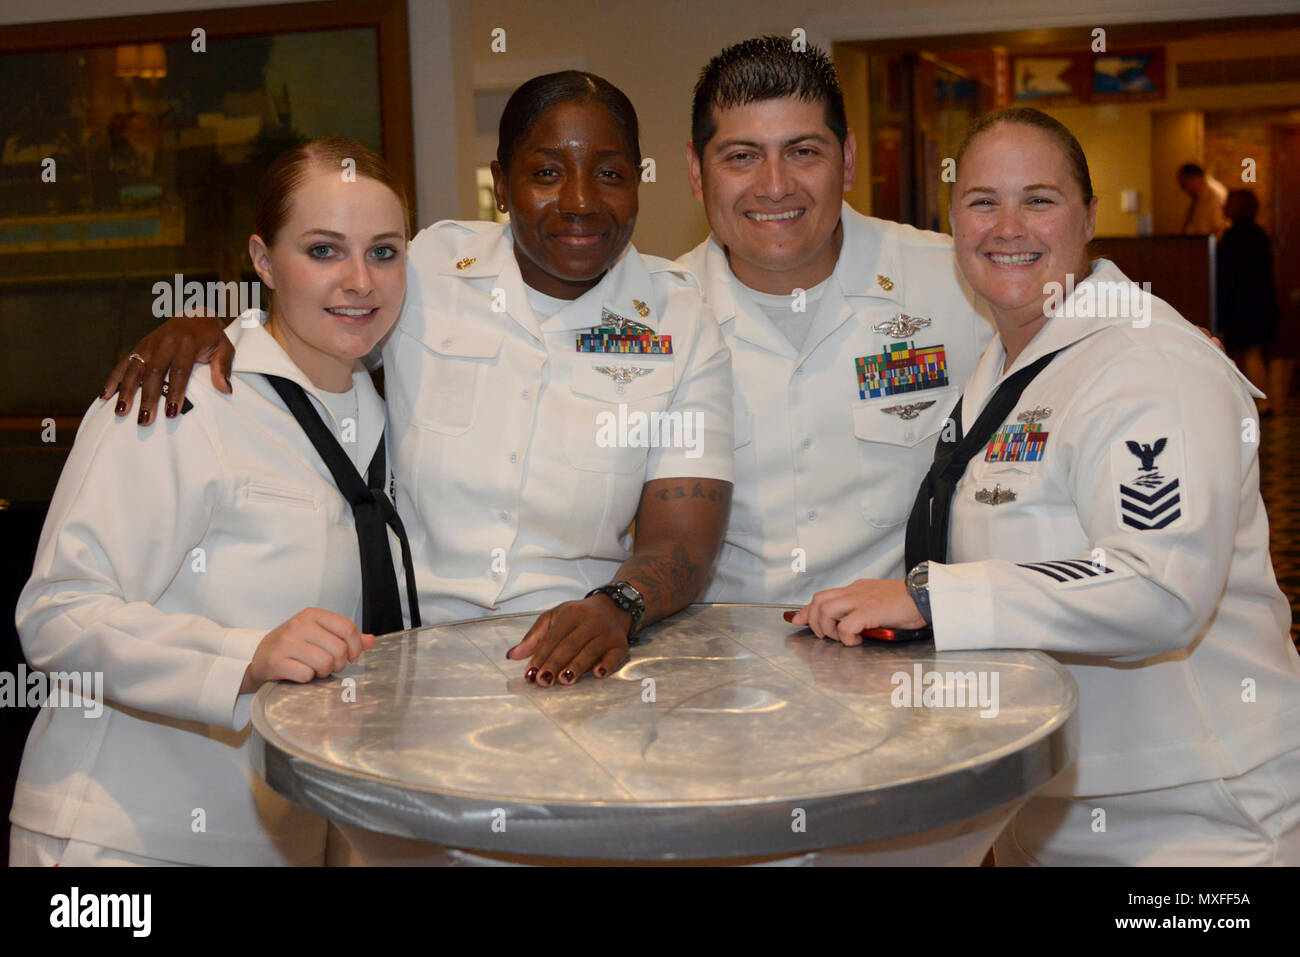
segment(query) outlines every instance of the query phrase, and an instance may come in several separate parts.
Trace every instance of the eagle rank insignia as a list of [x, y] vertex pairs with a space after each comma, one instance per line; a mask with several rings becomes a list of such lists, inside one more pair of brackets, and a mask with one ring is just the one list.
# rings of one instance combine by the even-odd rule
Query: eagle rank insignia
[[1181, 479], [1186, 476], [1182, 431], [1171, 428], [1162, 435], [1135, 435], [1113, 443], [1111, 453], [1112, 474], [1116, 484], [1116, 518], [1120, 527], [1144, 531], [1162, 529], [1185, 524], [1188, 520]]

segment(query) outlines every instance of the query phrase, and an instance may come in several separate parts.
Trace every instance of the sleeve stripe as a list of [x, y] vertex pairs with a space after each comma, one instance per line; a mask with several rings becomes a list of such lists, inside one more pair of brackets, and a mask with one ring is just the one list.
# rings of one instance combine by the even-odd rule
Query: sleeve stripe
[[1090, 562], [1078, 558], [1068, 560], [1057, 560], [1033, 563], [1021, 563], [1019, 567], [1030, 569], [1050, 577], [1059, 582], [1065, 582], [1069, 580], [1080, 580], [1086, 577], [1096, 577], [1101, 574], [1110, 574], [1113, 570], [1104, 566], [1099, 569]]
[[1099, 574], [1110, 574], [1113, 570], [1105, 566], [1098, 566], [1094, 563], [1078, 559], [1072, 560], [1061, 560], [1055, 564], [1067, 564], [1080, 570], [1091, 576]]
[[[1064, 576], [1046, 568], [1030, 564], [1023, 564], [1019, 566], [1033, 570], [1045, 575], [1059, 582], [1064, 582], [1069, 580]], [[1076, 575], [1075, 577], [1081, 577]]]

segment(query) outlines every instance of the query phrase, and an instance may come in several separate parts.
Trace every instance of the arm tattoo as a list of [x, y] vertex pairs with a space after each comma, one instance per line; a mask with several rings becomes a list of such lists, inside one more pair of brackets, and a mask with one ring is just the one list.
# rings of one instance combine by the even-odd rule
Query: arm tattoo
[[668, 488], [662, 488], [655, 492], [655, 496], [661, 501], [665, 501], [688, 498], [706, 499], [716, 503], [723, 500], [717, 487], [711, 488], [706, 492], [700, 483], [695, 483], [689, 492], [685, 486], [679, 485]]
[[640, 591], [646, 602], [645, 622], [655, 621], [672, 613], [690, 602], [696, 595], [700, 586], [700, 568], [683, 545], [679, 543], [673, 546], [671, 554], [651, 553], [633, 556], [620, 567], [619, 576], [628, 580]]

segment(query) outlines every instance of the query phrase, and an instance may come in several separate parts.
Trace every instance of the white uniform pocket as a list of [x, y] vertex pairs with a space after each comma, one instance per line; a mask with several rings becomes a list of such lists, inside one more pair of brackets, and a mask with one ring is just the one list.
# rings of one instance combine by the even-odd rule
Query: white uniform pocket
[[564, 449], [571, 466], [587, 471], [626, 474], [644, 470], [649, 447], [683, 444], [683, 413], [665, 413], [669, 394], [674, 386], [674, 369], [671, 359], [624, 354], [575, 354], [572, 372], [570, 400], [574, 425], [564, 430]]
[[[249, 480], [235, 487], [233, 525], [222, 529], [222, 537], [231, 540], [223, 549], [221, 562], [213, 562], [204, 569], [208, 597], [228, 592], [237, 596], [237, 585], [248, 567], [253, 567], [273, 556], [281, 557], [289, 551], [294, 557], [294, 575], [276, 583], [281, 607], [298, 609], [319, 605], [329, 557], [330, 532], [346, 505], [340, 494], [330, 503], [308, 489], [290, 484]], [[190, 554], [191, 563], [199, 557]]]
[[853, 431], [858, 443], [862, 506], [866, 520], [876, 527], [890, 527], [903, 523], [910, 513], [922, 476], [933, 460], [934, 447], [957, 397], [956, 388], [942, 388], [873, 399], [852, 404]]
[[465, 322], [447, 314], [440, 313], [428, 315], [426, 336], [422, 341], [403, 334], [400, 347], [394, 350], [396, 364], [401, 368], [401, 374], [385, 381], [398, 380], [407, 391], [402, 397], [409, 404], [412, 422], [418, 426], [451, 435], [463, 434], [473, 425], [487, 368], [498, 355], [504, 336], [503, 332], [490, 326]]

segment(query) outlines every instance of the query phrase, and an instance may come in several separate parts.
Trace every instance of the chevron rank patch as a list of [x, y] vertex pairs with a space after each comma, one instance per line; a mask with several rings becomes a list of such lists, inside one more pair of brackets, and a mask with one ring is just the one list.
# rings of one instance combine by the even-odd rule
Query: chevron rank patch
[[1116, 506], [1117, 522], [1125, 529], [1152, 530], [1176, 527], [1187, 522], [1187, 505], [1183, 480], [1186, 474], [1182, 430], [1170, 429], [1146, 434], [1134, 434], [1112, 443], [1110, 458], [1113, 478], [1116, 484]]

